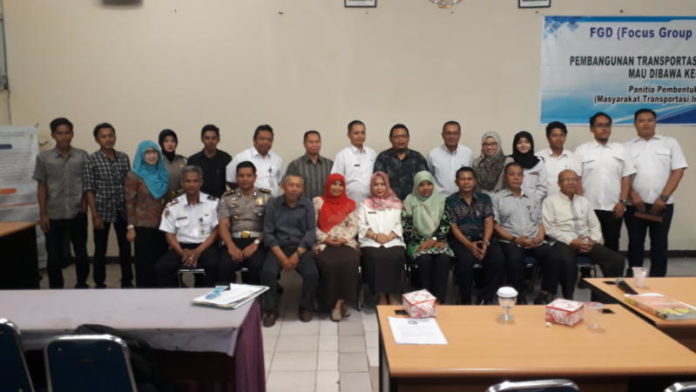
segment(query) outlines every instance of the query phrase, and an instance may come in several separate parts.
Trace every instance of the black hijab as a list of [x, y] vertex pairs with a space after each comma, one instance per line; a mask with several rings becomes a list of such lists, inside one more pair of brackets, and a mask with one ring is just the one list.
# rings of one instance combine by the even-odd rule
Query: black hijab
[[169, 129], [165, 129], [160, 132], [158, 139], [158, 143], [161, 149], [162, 153], [168, 161], [172, 162], [174, 160], [176, 153], [174, 152], [169, 152], [165, 151], [163, 144], [164, 141], [167, 136], [173, 137], [178, 146], [178, 138], [176, 134], [173, 130]]
[[[526, 131], [520, 131], [514, 136], [513, 145], [513, 152], [512, 156], [515, 162], [519, 163], [524, 169], [530, 169], [534, 167], [540, 160], [534, 153], [534, 143], [532, 135]], [[527, 139], [531, 145], [531, 149], [526, 153], [524, 154], [518, 151], [516, 146], [521, 138]]]

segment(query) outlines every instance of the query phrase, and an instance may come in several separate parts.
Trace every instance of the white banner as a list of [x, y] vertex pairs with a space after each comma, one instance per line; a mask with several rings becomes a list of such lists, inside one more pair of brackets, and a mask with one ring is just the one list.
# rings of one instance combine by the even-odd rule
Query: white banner
[[560, 121], [570, 124], [587, 125], [589, 117], [600, 110], [612, 116], [615, 124], [629, 124], [633, 122], [633, 113], [640, 108], [649, 108], [657, 111], [659, 123], [686, 124], [696, 124], [696, 17], [629, 17], [545, 16], [544, 23], [541, 56], [541, 123]]

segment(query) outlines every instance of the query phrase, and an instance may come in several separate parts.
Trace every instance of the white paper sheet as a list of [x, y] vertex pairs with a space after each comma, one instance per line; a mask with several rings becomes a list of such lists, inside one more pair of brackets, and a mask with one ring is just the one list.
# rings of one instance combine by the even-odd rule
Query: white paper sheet
[[442, 332], [435, 318], [424, 318], [420, 319], [404, 318], [389, 317], [389, 323], [396, 344], [433, 344], [443, 345], [448, 343]]

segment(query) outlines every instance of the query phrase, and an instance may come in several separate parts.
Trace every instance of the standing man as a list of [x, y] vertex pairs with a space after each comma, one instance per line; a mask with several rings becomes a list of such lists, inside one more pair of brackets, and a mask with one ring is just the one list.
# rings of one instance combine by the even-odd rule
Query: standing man
[[590, 130], [594, 136], [594, 141], [584, 143], [577, 147], [575, 154], [582, 170], [577, 174], [581, 177], [583, 194], [590, 202], [600, 222], [605, 246], [618, 253], [621, 225], [629, 194], [631, 177], [635, 172], [632, 161], [624, 145], [619, 143], [609, 142], [611, 131], [612, 119], [607, 114], [600, 112], [590, 118]]
[[264, 229], [263, 236], [268, 252], [261, 271], [261, 284], [268, 286], [269, 290], [263, 294], [262, 301], [264, 313], [263, 324], [266, 328], [274, 325], [279, 315], [278, 311], [279, 299], [277, 289], [277, 280], [281, 270], [295, 270], [301, 275], [303, 280], [300, 304], [298, 311], [300, 320], [304, 322], [312, 321], [317, 286], [319, 279], [319, 273], [311, 250], [315, 240], [316, 217], [312, 202], [302, 195], [303, 191], [303, 181], [301, 177], [294, 175], [287, 175], [282, 182], [283, 195], [271, 199], [267, 206], [264, 221]]
[[461, 127], [459, 123], [455, 121], [447, 121], [442, 128], [442, 137], [444, 144], [431, 150], [427, 156], [427, 163], [429, 170], [434, 176], [437, 182], [437, 190], [445, 197], [459, 191], [455, 181], [455, 173], [459, 168], [471, 166], [473, 158], [471, 149], [459, 143], [461, 135]]
[[583, 196], [576, 194], [579, 177], [571, 170], [563, 170], [558, 177], [558, 184], [561, 191], [547, 197], [542, 204], [542, 219], [547, 236], [554, 241], [553, 247], [559, 254], [561, 261], [561, 285], [565, 299], [572, 299], [577, 278], [577, 271], [576, 256], [581, 254], [590, 258], [592, 263], [600, 266], [604, 277], [617, 277], [622, 274], [624, 262], [623, 257], [617, 252], [602, 245], [602, 233], [597, 216], [593, 214], [591, 202]]
[[[674, 210], [674, 194], [688, 166], [678, 141], [674, 138], [656, 134], [656, 113], [649, 109], [640, 109], [634, 113], [634, 124], [638, 137], [629, 140], [625, 145], [636, 166], [636, 171], [630, 194], [631, 205], [626, 212], [625, 218], [629, 239], [629, 247], [628, 251], [629, 267], [642, 266], [644, 257], [644, 243], [648, 228], [651, 240], [650, 251], [651, 263], [650, 276], [662, 277], [666, 275], [667, 263], [668, 235]], [[661, 217], [661, 221], [645, 220], [636, 216], [636, 212], [646, 212]], [[632, 270], [628, 267], [628, 276], [632, 276]]]
[[116, 139], [115, 128], [110, 123], [101, 123], [94, 128], [93, 135], [100, 148], [88, 157], [83, 176], [83, 184], [92, 218], [94, 243], [94, 273], [93, 278], [97, 288], [105, 288], [105, 258], [108, 242], [108, 236], [110, 227], [113, 222], [118, 242], [120, 264], [121, 268], [121, 285], [124, 289], [133, 287], [132, 280], [133, 276], [130, 257], [131, 248], [126, 236], [127, 228], [127, 213], [125, 199], [125, 178], [130, 170], [129, 159], [127, 155], [114, 149]]
[[[547, 174], [547, 196], [559, 192], [558, 181], [558, 174], [564, 170], [572, 170], [579, 174], [581, 168], [573, 152], [564, 148], [568, 131], [566, 125], [561, 122], [555, 121], [548, 124], [546, 128], [546, 137], [550, 148], [539, 150], [536, 154], [539, 158], [543, 160]], [[582, 195], [582, 187], [578, 183], [578, 192]]]
[[247, 272], [243, 274], [243, 282], [250, 284], [260, 284], [260, 279], [259, 275], [266, 253], [262, 243], [263, 237], [263, 223], [265, 208], [271, 197], [269, 189], [255, 187], [256, 175], [256, 167], [251, 161], [245, 161], [238, 164], [236, 170], [236, 182], [238, 186], [236, 189], [226, 192], [218, 206], [218, 233], [225, 247], [221, 254], [218, 272], [218, 280], [227, 283], [235, 281], [235, 272], [242, 268], [247, 268]]
[[33, 178], [38, 182], [37, 196], [40, 212], [40, 225], [46, 236], [46, 245], [48, 257], [47, 268], [50, 288], [64, 288], [62, 269], [70, 263], [65, 257], [70, 254], [67, 238], [71, 240], [76, 259], [76, 288], [89, 288], [86, 282], [89, 271], [89, 267], [86, 248], [87, 230], [86, 200], [83, 195], [83, 170], [88, 157], [87, 151], [71, 147], [71, 142], [74, 136], [72, 123], [66, 118], [57, 118], [50, 122], [51, 135], [57, 144], [54, 148], [40, 153], [37, 157]]
[[217, 247], [218, 231], [217, 198], [200, 191], [203, 183], [203, 172], [198, 166], [186, 166], [181, 172], [181, 183], [184, 193], [167, 204], [162, 214], [160, 228], [165, 234], [169, 249], [157, 262], [155, 267], [158, 286], [163, 287], [177, 287], [178, 282], [177, 273], [180, 267], [196, 268], [200, 265], [205, 269], [204, 277], [196, 273], [195, 282], [196, 287], [212, 286], [217, 280], [217, 275], [219, 256]]
[[445, 200], [445, 208], [450, 220], [452, 238], [450, 245], [455, 255], [454, 266], [454, 276], [458, 283], [461, 297], [461, 304], [466, 305], [471, 304], [474, 265], [480, 263], [484, 273], [484, 280], [482, 288], [476, 303], [494, 304], [496, 291], [502, 284], [504, 276], [504, 258], [498, 243], [493, 239], [494, 225], [494, 214], [492, 202], [490, 196], [484, 193], [476, 192], [477, 180], [474, 170], [470, 167], [462, 167], [456, 171], [456, 182], [460, 191], [451, 195]]
[[246, 161], [252, 162], [257, 167], [257, 177], [255, 187], [269, 189], [274, 197], [280, 195], [280, 182], [282, 178], [282, 158], [277, 154], [271, 150], [274, 137], [273, 130], [270, 125], [265, 124], [257, 127], [253, 136], [253, 146], [239, 153], [235, 158], [227, 167], [227, 173], [226, 178], [229, 183], [234, 183], [236, 178], [236, 168], [239, 163]]
[[304, 133], [304, 146], [306, 153], [302, 156], [292, 161], [287, 167], [286, 174], [298, 175], [304, 179], [304, 196], [311, 200], [315, 197], [323, 195], [324, 191], [324, 185], [333, 165], [333, 161], [320, 155], [321, 143], [321, 137], [319, 132], [315, 130], [310, 130]]
[[225, 171], [232, 158], [229, 154], [224, 151], [217, 149], [220, 139], [220, 135], [219, 128], [212, 124], [208, 124], [203, 127], [201, 131], [201, 137], [204, 147], [202, 151], [191, 156], [188, 160], [188, 164], [200, 167], [203, 171], [203, 178], [201, 191], [217, 198], [221, 197], [225, 191], [226, 187], [225, 176]]
[[413, 178], [416, 173], [423, 170], [428, 170], [425, 158], [418, 152], [408, 148], [410, 136], [408, 128], [403, 124], [395, 124], [390, 131], [389, 138], [393, 148], [381, 152], [377, 157], [374, 166], [373, 172], [383, 171], [388, 175], [393, 189], [399, 198], [403, 201], [413, 190]]
[[364, 145], [366, 138], [366, 128], [363, 122], [359, 120], [353, 120], [348, 125], [348, 135], [351, 145], [343, 149], [337, 154], [332, 168], [331, 173], [338, 173], [343, 175], [346, 181], [346, 194], [358, 205], [368, 196], [370, 187], [370, 182], [376, 157], [376, 154], [374, 150]]

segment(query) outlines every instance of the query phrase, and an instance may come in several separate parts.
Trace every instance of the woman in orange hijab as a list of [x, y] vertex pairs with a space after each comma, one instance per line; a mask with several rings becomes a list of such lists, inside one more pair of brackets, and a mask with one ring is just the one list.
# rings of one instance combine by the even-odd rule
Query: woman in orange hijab
[[345, 179], [341, 174], [335, 173], [329, 175], [325, 183], [324, 194], [314, 198], [313, 202], [317, 217], [316, 242], [314, 249], [316, 262], [321, 276], [318, 299], [324, 306], [333, 306], [331, 313], [331, 320], [338, 322], [349, 315], [345, 303], [351, 301], [355, 302], [359, 261], [356, 238], [358, 227], [354, 201], [347, 197], [345, 190]]

